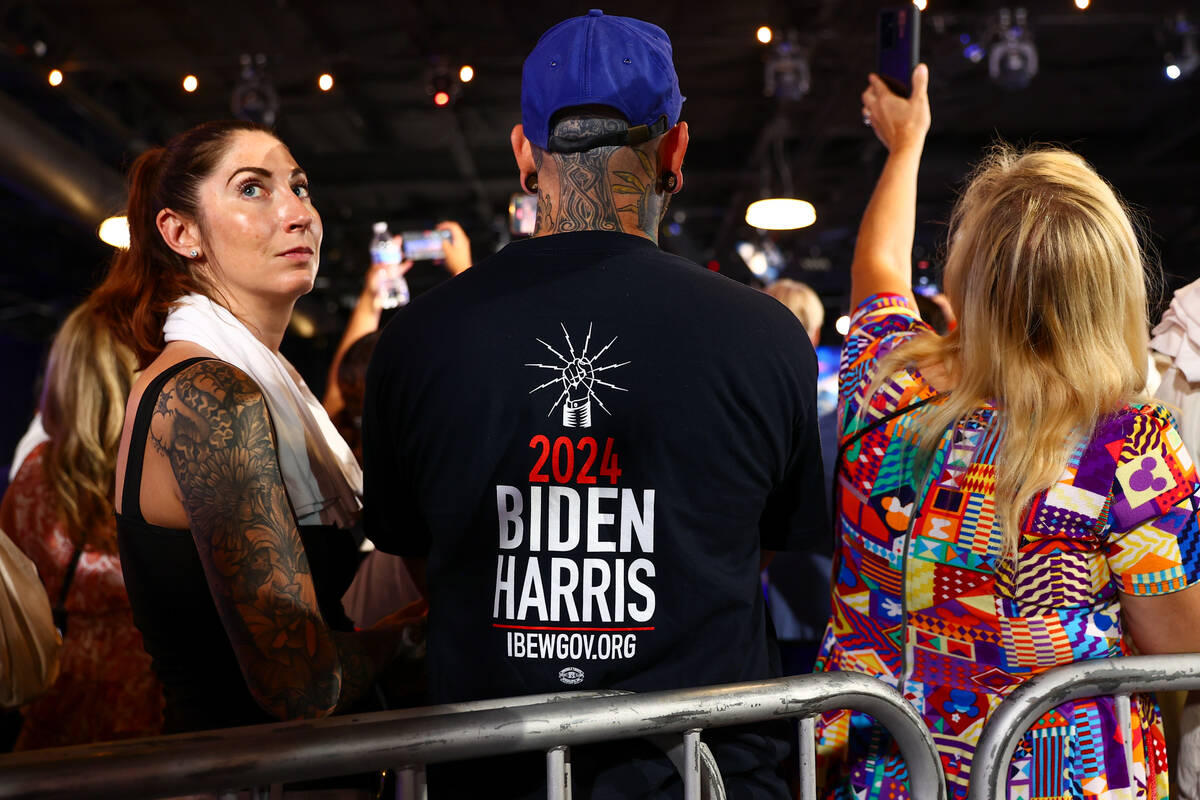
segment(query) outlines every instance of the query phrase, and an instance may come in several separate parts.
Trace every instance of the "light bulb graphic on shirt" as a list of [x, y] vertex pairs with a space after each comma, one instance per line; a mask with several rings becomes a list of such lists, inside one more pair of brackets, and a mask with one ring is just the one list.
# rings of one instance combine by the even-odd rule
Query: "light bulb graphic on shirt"
[[554, 386], [561, 387], [561, 391], [552, 405], [547, 416], [552, 414], [562, 405], [562, 426], [572, 428], [586, 428], [592, 425], [592, 401], [606, 413], [610, 413], [596, 392], [597, 386], [619, 391], [628, 391], [624, 388], [599, 378], [598, 373], [624, 366], [632, 362], [627, 361], [609, 364], [601, 364], [601, 357], [618, 339], [615, 335], [606, 345], [593, 355], [588, 352], [592, 335], [592, 324], [589, 323], [588, 332], [581, 350], [577, 353], [569, 333], [564, 325], [560, 322], [568, 355], [564, 355], [540, 337], [536, 340], [559, 360], [557, 364], [527, 363], [524, 366], [556, 371], [557, 376], [533, 388], [529, 394]]

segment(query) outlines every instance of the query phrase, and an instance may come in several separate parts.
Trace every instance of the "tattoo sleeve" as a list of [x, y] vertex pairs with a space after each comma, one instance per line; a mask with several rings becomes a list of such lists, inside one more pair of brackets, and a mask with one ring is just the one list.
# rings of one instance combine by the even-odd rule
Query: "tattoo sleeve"
[[261, 390], [246, 374], [226, 363], [209, 359], [187, 368], [168, 382], [157, 401], [151, 432], [153, 447], [167, 458], [177, 482], [211, 592], [251, 693], [265, 710], [281, 719], [321, 716], [360, 697], [373, 680], [372, 663], [353, 635], [331, 632], [320, 614], [308, 562], [280, 474], [269, 414]]

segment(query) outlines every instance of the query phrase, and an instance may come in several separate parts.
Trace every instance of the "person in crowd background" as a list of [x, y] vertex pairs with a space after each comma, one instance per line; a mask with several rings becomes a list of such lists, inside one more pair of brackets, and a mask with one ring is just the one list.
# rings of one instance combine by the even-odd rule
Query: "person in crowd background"
[[304, 173], [280, 139], [263, 127], [241, 121], [202, 124], [139, 156], [130, 171], [130, 248], [119, 252], [92, 301], [145, 367], [130, 393], [116, 470], [117, 526], [125, 577], [135, 617], [166, 693], [166, 731], [175, 732], [326, 715], [368, 700], [375, 674], [397, 651], [404, 621], [391, 616], [369, 630], [354, 632], [339, 603], [359, 558], [348, 529], [359, 513], [359, 468], [322, 408], [278, 349], [296, 299], [313, 288], [323, 231]]
[[[422, 596], [400, 557], [371, 548], [357, 569], [355, 577], [343, 598], [343, 606], [357, 627], [369, 627], [398, 608], [402, 608], [420, 600]], [[347, 349], [339, 364], [336, 380], [342, 407], [331, 415], [332, 420], [361, 463], [362, 453], [362, 417], [367, 367], [381, 333], [377, 329], [361, 337]]]
[[[362, 456], [362, 416], [367, 368], [380, 334], [379, 330], [373, 330], [351, 343], [339, 356], [337, 372], [331, 379], [330, 388], [326, 393], [326, 407], [335, 426], [354, 454], [361, 466]], [[331, 394], [336, 390], [336, 410], [329, 411]]]
[[[1150, 343], [1151, 366], [1147, 389], [1173, 412], [1179, 424], [1180, 433], [1189, 453], [1200, 453], [1200, 281], [1195, 281], [1176, 291], [1168, 308], [1153, 331]], [[1200, 693], [1160, 693], [1169, 762], [1172, 766], [1172, 795], [1180, 800], [1200, 800]]]
[[[943, 280], [959, 325], [942, 338], [915, 315], [910, 281], [918, 167], [930, 121], [927, 68], [915, 69], [911, 100], [896, 96], [873, 74], [863, 95], [864, 117], [890, 152], [861, 223], [852, 266], [852, 319], [841, 362], [842, 460], [839, 465], [833, 612], [818, 667], [869, 673], [898, 687], [919, 711], [940, 752], [951, 797], [965, 798], [975, 745], [988, 714], [1014, 687], [1050, 666], [1127, 654], [1126, 634], [1143, 654], [1200, 650], [1200, 532], [1197, 525], [1196, 471], [1170, 416], [1159, 403], [1139, 400], [1147, 380], [1146, 270], [1135, 229], [1115, 193], [1079, 156], [1053, 147], [1018, 153], [1000, 145], [977, 169], [953, 214]], [[1047, 712], [1017, 746], [1010, 775], [1011, 791], [1034, 797], [1169, 796], [1162, 730], [1154, 698], [1141, 695], [1123, 720], [1113, 696], [1074, 700]], [[862, 714], [837, 711], [817, 721], [826, 797], [899, 798], [911, 796], [895, 745], [886, 732]]]
[[[646, 691], [778, 676], [758, 575], [772, 552], [828, 539], [815, 403], [816, 358], [799, 321], [774, 300], [657, 248], [659, 226], [671, 196], [682, 188], [688, 133], [668, 35], [655, 25], [594, 10], [546, 31], [523, 65], [522, 121], [511, 136], [522, 188], [539, 196], [535, 236], [515, 242], [399, 311], [384, 330], [369, 369], [364, 415], [365, 533], [380, 549], [404, 556], [429, 602], [430, 700], [438, 703], [573, 689], [613, 688]], [[680, 789], [678, 772], [651, 745], [631, 741], [593, 758], [588, 748], [572, 748], [571, 774], [580, 794], [633, 798]], [[789, 749], [787, 726], [767, 725], [706, 733], [731, 797], [788, 797], [777, 766]], [[544, 770], [504, 760], [502, 785], [493, 766], [430, 770], [430, 796], [544, 795]]]
[[[343, 408], [342, 383], [340, 365], [350, 347], [363, 337], [379, 329], [382, 313], [382, 309], [378, 300], [377, 281], [387, 267], [375, 264], [368, 272], [364, 284], [330, 364], [323, 403], [331, 418], [337, 419]], [[472, 265], [471, 242], [457, 221], [447, 220], [437, 224], [436, 229], [450, 232], [450, 238], [442, 240], [444, 259], [440, 262], [451, 277], [462, 273]], [[402, 275], [412, 268], [414, 262], [407, 260], [401, 263]], [[402, 237], [398, 235], [394, 238], [402, 245]], [[365, 385], [365, 372], [361, 379]]]
[[135, 357], [85, 303], [71, 312], [52, 341], [38, 410], [49, 438], [30, 451], [0, 503], [0, 526], [35, 564], [51, 601], [65, 609], [66, 625], [58, 679], [46, 694], [23, 708], [24, 722], [15, 750], [28, 750], [157, 735], [163, 727], [163, 693], [132, 617], [118, 552], [112, 502], [115, 457], [124, 419], [124, 406], [137, 366]]
[[[767, 568], [767, 585], [769, 609], [779, 642], [784, 675], [811, 672], [830, 611], [830, 578], [831, 560], [827, 544], [823, 550], [777, 553]], [[818, 346], [825, 315], [824, 306], [816, 292], [806, 284], [790, 279], [781, 279], [766, 287], [765, 291], [789, 308], [804, 327], [813, 348]], [[837, 376], [818, 379], [817, 396], [818, 428], [821, 441], [821, 454], [825, 477], [824, 494], [829, 497], [837, 450]]]

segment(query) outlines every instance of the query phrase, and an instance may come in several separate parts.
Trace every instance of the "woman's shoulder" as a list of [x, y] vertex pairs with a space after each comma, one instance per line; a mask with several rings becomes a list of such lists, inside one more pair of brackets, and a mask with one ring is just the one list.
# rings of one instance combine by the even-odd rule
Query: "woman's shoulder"
[[843, 348], [841, 372], [861, 372], [903, 343], [916, 336], [933, 331], [921, 319], [916, 309], [905, 295], [894, 294], [878, 294], [867, 298], [857, 307], [851, 317]]
[[1123, 405], [1119, 410], [1103, 419], [1097, 428], [1097, 434], [1107, 429], [1115, 434], [1119, 431], [1123, 438], [1137, 435], [1138, 431], [1153, 430], [1178, 435], [1178, 423], [1174, 415], [1167, 405], [1153, 398], [1139, 398]]
[[52, 496], [46, 472], [46, 459], [49, 453], [49, 441], [43, 441], [36, 445], [23, 460], [6, 490], [1, 504], [3, 510], [0, 514], [0, 524], [11, 537], [16, 535], [16, 531], [9, 529], [12, 517], [16, 515], [18, 506], [40, 505], [49, 503]]
[[[179, 388], [203, 386], [209, 391], [221, 392], [224, 397], [231, 391], [234, 397], [244, 396], [247, 400], [262, 395], [261, 389], [251, 376], [237, 366], [223, 360], [196, 344], [181, 341], [170, 343], [163, 351], [138, 377], [132, 386], [127, 407], [127, 415], [135, 414], [146, 391], [157, 382], [161, 384], [156, 393], [160, 398], [165, 394], [179, 393]], [[163, 378], [164, 373], [169, 373], [169, 377]]]

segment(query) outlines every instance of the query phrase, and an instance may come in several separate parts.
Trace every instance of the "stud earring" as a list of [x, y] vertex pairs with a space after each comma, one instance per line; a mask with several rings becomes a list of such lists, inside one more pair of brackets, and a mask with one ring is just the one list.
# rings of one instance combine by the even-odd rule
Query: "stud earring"
[[191, 250], [190, 251], [190, 257], [194, 259], [198, 257], [199, 253], [197, 249], [193, 249]]
[[663, 191], [669, 193], [674, 191], [678, 182], [677, 176], [672, 172], [663, 172], [660, 178], [660, 185]]

